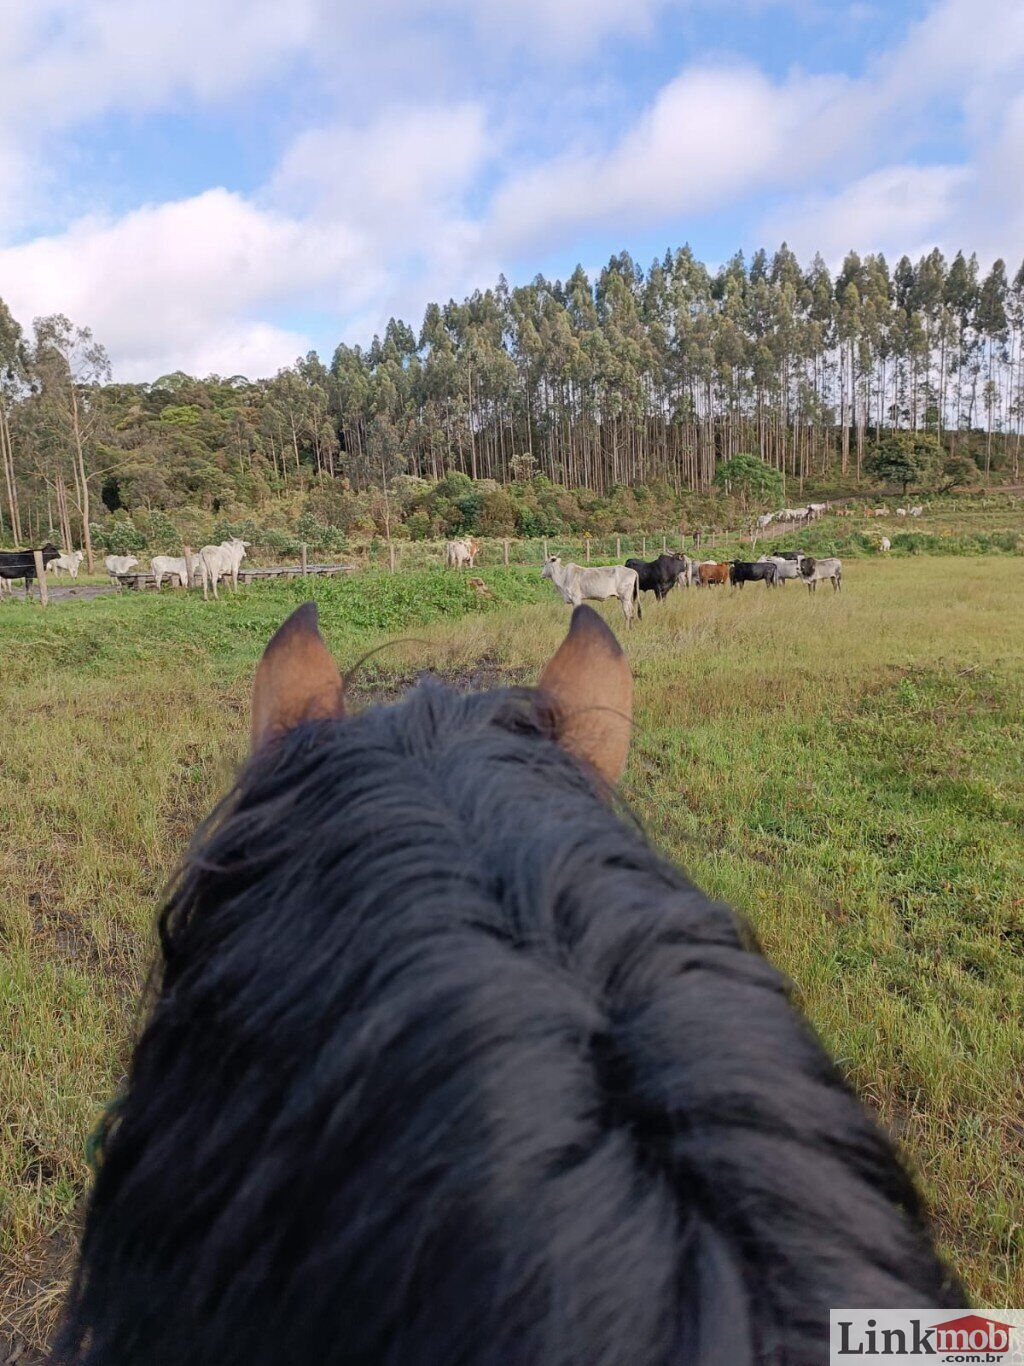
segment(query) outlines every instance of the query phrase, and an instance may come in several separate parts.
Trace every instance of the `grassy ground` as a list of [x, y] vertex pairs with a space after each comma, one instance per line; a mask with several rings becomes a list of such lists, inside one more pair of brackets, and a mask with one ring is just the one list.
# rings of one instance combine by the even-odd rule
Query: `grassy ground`
[[[808, 1011], [863, 1093], [903, 1142], [935, 1205], [943, 1239], [981, 1304], [1020, 1304], [1024, 1298], [1024, 848], [1024, 563], [1018, 558], [943, 559], [928, 557], [851, 564], [843, 592], [681, 590], [624, 637], [638, 681], [637, 731], [625, 791], [652, 834], [712, 894], [728, 898], [751, 917], [768, 952], [794, 977]], [[87, 1177], [83, 1144], [125, 1063], [160, 890], [195, 825], [226, 786], [244, 751], [248, 685], [261, 644], [306, 589], [296, 584], [258, 587], [205, 608], [199, 597], [132, 595], [39, 607], [6, 602], [0, 610], [0, 1024], [0, 1113], [10, 1117], [0, 1145], [2, 1315], [36, 1346], [44, 1339], [67, 1260], [68, 1234]], [[328, 641], [346, 664], [384, 638], [407, 639], [364, 664], [356, 687], [366, 695], [396, 689], [426, 666], [457, 679], [531, 681], [565, 629], [566, 613], [534, 571], [486, 571], [494, 599], [483, 604], [460, 575], [374, 575], [313, 583]]]

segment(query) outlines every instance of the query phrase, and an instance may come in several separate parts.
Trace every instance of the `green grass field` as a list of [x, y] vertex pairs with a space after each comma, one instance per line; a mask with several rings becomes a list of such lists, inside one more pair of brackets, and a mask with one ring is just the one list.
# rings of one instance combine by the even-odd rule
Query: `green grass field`
[[[945, 1245], [980, 1304], [1024, 1303], [1024, 561], [1014, 556], [910, 557], [850, 563], [841, 596], [824, 589], [678, 591], [623, 637], [637, 678], [637, 728], [624, 792], [655, 840], [713, 895], [727, 898], [750, 917], [769, 955], [793, 977], [805, 1007], [865, 1098], [899, 1138], [928, 1191]], [[403, 640], [363, 663], [353, 688], [357, 697], [391, 696], [426, 668], [465, 685], [532, 681], [564, 631], [568, 614], [535, 570], [485, 570], [493, 601], [482, 603], [461, 576], [436, 571], [259, 587], [205, 606], [199, 595], [118, 595], [87, 602], [0, 605], [0, 1105], [1, 1329], [40, 1348], [52, 1321], [86, 1178], [85, 1141], [125, 1067], [161, 889], [197, 823], [226, 789], [245, 751], [249, 682], [262, 645], [286, 613], [310, 592], [319, 600], [323, 630], [344, 668], [383, 640]]]

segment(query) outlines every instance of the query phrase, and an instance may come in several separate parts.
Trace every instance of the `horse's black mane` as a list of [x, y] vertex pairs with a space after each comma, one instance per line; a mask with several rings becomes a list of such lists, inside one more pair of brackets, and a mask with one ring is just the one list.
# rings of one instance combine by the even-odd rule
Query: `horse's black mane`
[[710, 902], [595, 794], [589, 776], [551, 740], [553, 718], [513, 691], [467, 696], [425, 681], [398, 706], [299, 727], [249, 764], [225, 806], [198, 835], [160, 922], [163, 976], [104, 1147], [56, 1360], [115, 1366], [318, 1366], [322, 1363], [414, 1363], [418, 1366], [646, 1366], [650, 1363], [822, 1362], [830, 1306], [955, 1305], [961, 1298], [932, 1250], [911, 1181], [789, 1001], [780, 975], [750, 948], [729, 909]]

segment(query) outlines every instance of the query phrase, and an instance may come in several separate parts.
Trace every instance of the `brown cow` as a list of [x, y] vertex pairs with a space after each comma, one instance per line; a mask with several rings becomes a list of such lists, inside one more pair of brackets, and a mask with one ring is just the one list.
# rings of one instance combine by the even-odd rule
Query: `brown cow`
[[726, 562], [722, 563], [708, 562], [700, 565], [698, 569], [699, 582], [703, 586], [711, 586], [715, 584], [723, 584], [729, 582], [730, 563]]

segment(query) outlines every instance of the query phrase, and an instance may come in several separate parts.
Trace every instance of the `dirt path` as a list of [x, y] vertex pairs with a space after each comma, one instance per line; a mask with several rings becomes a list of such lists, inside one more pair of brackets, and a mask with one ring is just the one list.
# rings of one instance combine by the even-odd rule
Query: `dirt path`
[[[70, 584], [68, 585], [48, 585], [48, 601], [55, 602], [72, 600], [87, 601], [100, 597], [109, 595], [117, 590], [113, 586], [85, 584]], [[30, 595], [22, 593], [16, 596], [21, 600], [39, 601], [38, 589], [34, 588]]]

